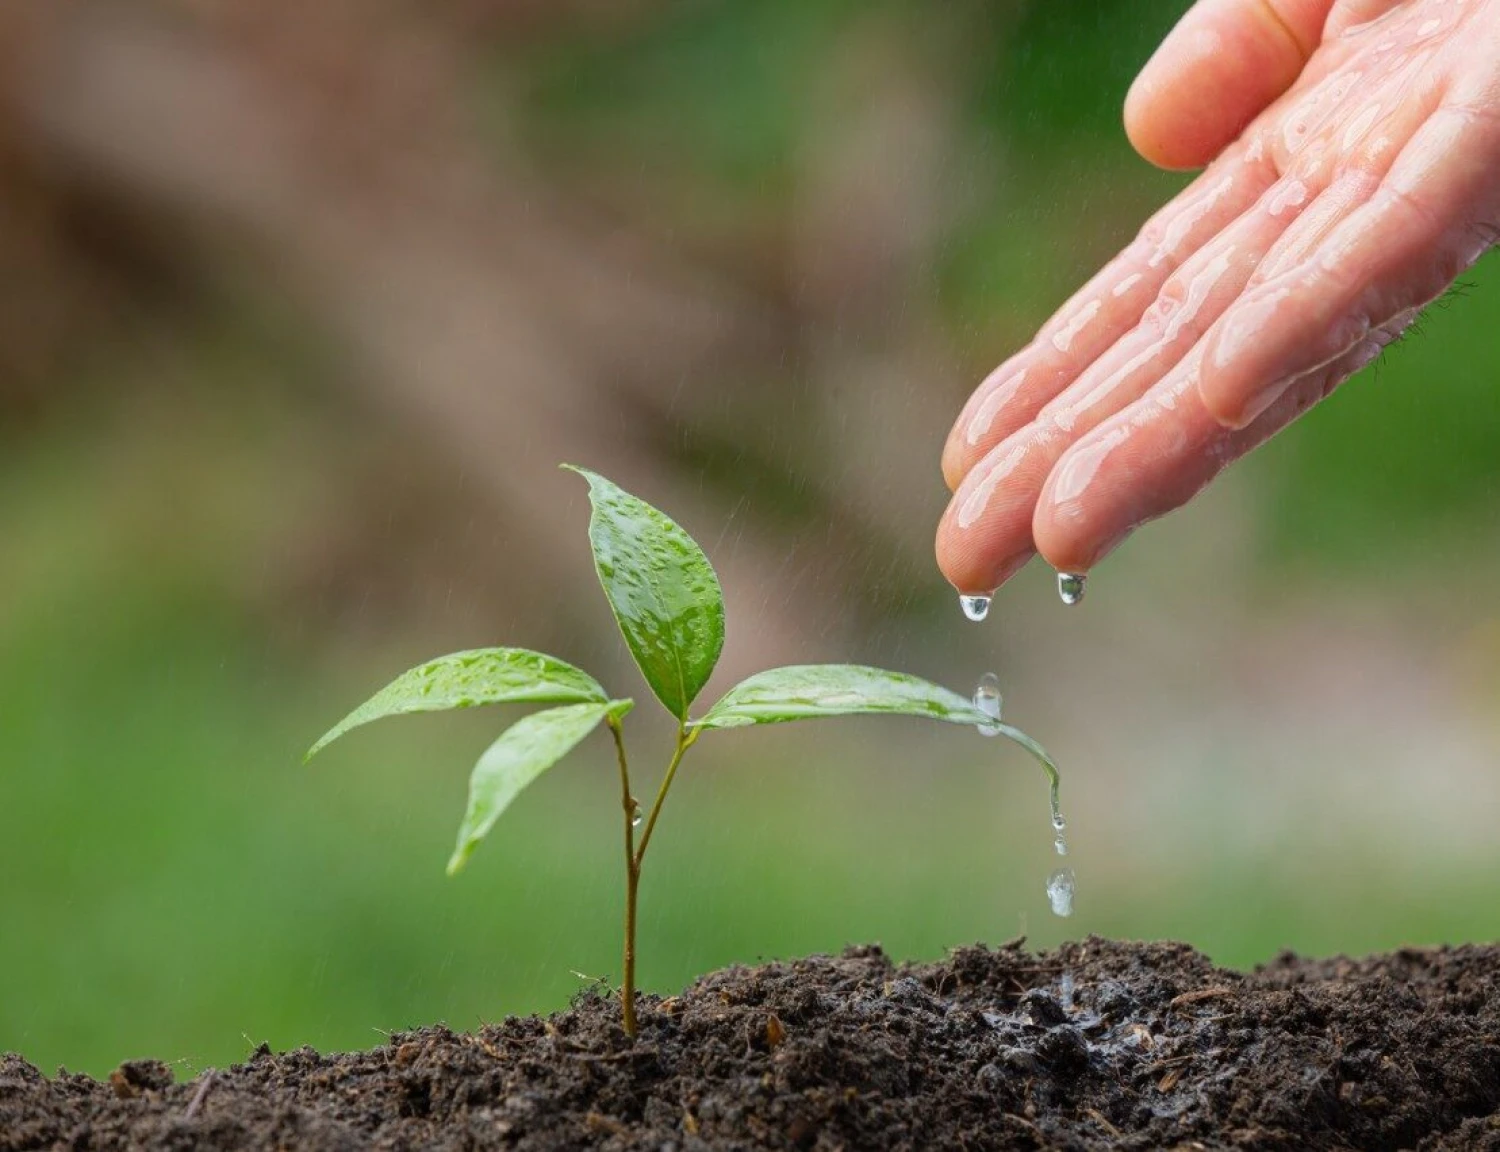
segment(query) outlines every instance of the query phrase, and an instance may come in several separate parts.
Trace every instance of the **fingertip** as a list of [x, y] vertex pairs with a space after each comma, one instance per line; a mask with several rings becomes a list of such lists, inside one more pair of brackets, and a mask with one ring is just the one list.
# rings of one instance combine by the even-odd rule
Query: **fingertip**
[[1044, 484], [1032, 516], [1032, 540], [1039, 555], [1060, 572], [1087, 573], [1127, 535], [1131, 526], [1123, 496], [1121, 460], [1110, 458], [1129, 440], [1129, 430], [1117, 426], [1086, 436], [1061, 457]]
[[954, 524], [951, 511], [940, 520], [935, 546], [938, 566], [947, 582], [961, 595], [988, 595], [1005, 583], [1024, 567], [1035, 553], [1029, 546], [1016, 552], [1003, 547], [997, 550], [986, 545], [994, 542], [960, 529]]
[[1080, 502], [1077, 508], [1061, 509], [1044, 499], [1038, 506], [1033, 523], [1033, 536], [1037, 554], [1056, 571], [1086, 575], [1122, 541], [1129, 531], [1116, 527], [1106, 528], [1097, 514], [1086, 502]]
[[1233, 431], [1241, 430], [1250, 424], [1286, 387], [1280, 386], [1268, 391], [1273, 392], [1263, 402], [1247, 405], [1236, 396], [1215, 385], [1211, 376], [1199, 379], [1197, 387], [1198, 398], [1206, 412], [1220, 428]]
[[1183, 124], [1183, 118], [1173, 106], [1171, 93], [1163, 93], [1161, 79], [1152, 73], [1152, 62], [1148, 64], [1127, 92], [1123, 114], [1124, 127], [1127, 138], [1137, 153], [1154, 166], [1170, 171], [1189, 171], [1205, 166], [1218, 151], [1218, 147], [1205, 143], [1193, 124]]
[[1203, 167], [1243, 132], [1253, 119], [1297, 79], [1318, 39], [1331, 0], [1284, 0], [1280, 8], [1267, 0], [1202, 0], [1185, 15], [1146, 64], [1127, 94], [1124, 111], [1125, 130], [1133, 146], [1147, 160], [1168, 170]]

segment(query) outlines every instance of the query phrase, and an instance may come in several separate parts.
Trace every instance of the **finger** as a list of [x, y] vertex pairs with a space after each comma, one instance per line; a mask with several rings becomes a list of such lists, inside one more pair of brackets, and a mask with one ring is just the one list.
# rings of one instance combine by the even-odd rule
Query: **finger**
[[1033, 529], [1038, 551], [1059, 571], [1088, 572], [1138, 527], [1187, 503], [1227, 466], [1279, 431], [1374, 359], [1415, 314], [1405, 314], [1366, 338], [1336, 361], [1301, 378], [1263, 416], [1244, 429], [1225, 429], [1204, 408], [1189, 373], [1152, 393], [1078, 443], [1049, 478], [1037, 506]]
[[1031, 344], [994, 370], [970, 397], [948, 436], [942, 455], [942, 470], [950, 490], [955, 490], [975, 464], [1019, 428], [1030, 422], [1037, 413], [1137, 322], [1179, 264], [1252, 206], [1276, 177], [1271, 162], [1263, 156], [1236, 155], [1216, 164], [1149, 220], [1135, 241], [1078, 291], [1043, 327]]
[[995, 448], [964, 480], [939, 521], [936, 544], [937, 564], [950, 584], [965, 594], [989, 594], [1021, 569], [1033, 554], [1031, 527], [1037, 494], [1072, 438], [1055, 426], [1029, 425]]
[[1431, 77], [1430, 52], [1418, 51], [1372, 95], [1359, 88], [1360, 70], [1351, 68], [1334, 72], [1314, 85], [1283, 113], [1274, 108], [1256, 139], [1268, 141], [1278, 170], [1284, 171], [1287, 196], [1323, 189], [1312, 204], [1267, 255], [1251, 284], [1270, 280], [1305, 260], [1354, 209], [1369, 200], [1391, 167], [1401, 147], [1412, 138], [1438, 105], [1440, 96]]
[[1324, 25], [1334, 0], [1200, 0], [1175, 27], [1142, 70], [1125, 100], [1125, 127], [1130, 140], [1143, 157], [1164, 168], [1178, 169], [1199, 167], [1218, 154], [1245, 129], [1257, 114], [1293, 84], [1321, 39]]
[[1166, 280], [1156, 298], [1137, 324], [1037, 414], [1037, 423], [1051, 422], [1076, 436], [1085, 433], [1143, 395], [1174, 368], [1252, 281], [1266, 255], [1297, 220], [1311, 193], [1300, 181], [1285, 181], [1268, 188], [1252, 208], [1192, 256]]
[[970, 469], [939, 524], [937, 548], [940, 567], [961, 589], [987, 591], [999, 586], [1033, 555], [1032, 524], [1036, 501], [1049, 474], [1074, 441], [1144, 395], [1180, 362], [1218, 316], [1237, 298], [1268, 249], [1295, 217], [1306, 195], [1291, 195], [1279, 184], [1266, 191], [1255, 206], [1169, 276], [1157, 298], [1138, 323], [1037, 414], [1036, 419], [1004, 440]]
[[1304, 374], [1339, 357], [1397, 314], [1430, 302], [1485, 250], [1488, 241], [1471, 227], [1476, 220], [1493, 219], [1500, 200], [1494, 187], [1493, 165], [1500, 152], [1500, 121], [1461, 107], [1447, 106], [1434, 113], [1403, 147], [1392, 168], [1370, 198], [1347, 215], [1303, 261], [1252, 289], [1225, 315], [1206, 342], [1199, 389], [1204, 406], [1222, 424], [1233, 429], [1248, 425]]

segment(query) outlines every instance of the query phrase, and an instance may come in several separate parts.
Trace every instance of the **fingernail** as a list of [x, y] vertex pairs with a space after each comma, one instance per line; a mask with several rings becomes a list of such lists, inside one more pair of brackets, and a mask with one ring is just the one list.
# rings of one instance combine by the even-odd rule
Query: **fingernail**
[[1250, 424], [1274, 404], [1299, 377], [1295, 375], [1288, 375], [1252, 394], [1239, 409], [1231, 411], [1219, 411], [1210, 403], [1200, 380], [1200, 395], [1219, 425], [1229, 430], [1241, 430]]

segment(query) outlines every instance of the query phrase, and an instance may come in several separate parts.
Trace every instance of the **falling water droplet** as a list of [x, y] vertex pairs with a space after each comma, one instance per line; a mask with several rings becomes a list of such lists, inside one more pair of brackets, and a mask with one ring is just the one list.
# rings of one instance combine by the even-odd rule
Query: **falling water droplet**
[[[981, 677], [974, 693], [973, 702], [975, 708], [997, 722], [1001, 719], [1003, 699], [999, 687], [998, 677], [991, 671]], [[982, 723], [976, 726], [980, 734], [987, 736], [995, 736], [1000, 734], [1000, 727], [996, 724]]]
[[1059, 985], [1058, 1000], [1065, 1012], [1072, 1013], [1074, 1009], [1075, 980], [1071, 972], [1065, 971], [1060, 975]]
[[638, 801], [633, 801], [633, 807], [631, 820], [631, 824], [633, 828], [639, 827], [643, 820], [643, 814], [641, 806]]
[[1072, 915], [1075, 890], [1075, 879], [1073, 871], [1069, 868], [1055, 870], [1048, 878], [1046, 890], [1052, 912], [1059, 917], [1068, 917]]
[[1059, 572], [1057, 576], [1057, 584], [1059, 596], [1064, 604], [1069, 606], [1078, 604], [1084, 597], [1087, 574]]
[[1054, 809], [1051, 820], [1052, 826], [1054, 830], [1060, 833], [1066, 830], [1067, 824], [1066, 820], [1059, 810]]
[[1054, 841], [1054, 848], [1058, 856], [1066, 856], [1068, 852], [1066, 841], [1062, 835], [1058, 835]]
[[986, 594], [960, 594], [959, 601], [964, 614], [970, 621], [979, 622], [985, 619], [989, 611], [993, 596]]

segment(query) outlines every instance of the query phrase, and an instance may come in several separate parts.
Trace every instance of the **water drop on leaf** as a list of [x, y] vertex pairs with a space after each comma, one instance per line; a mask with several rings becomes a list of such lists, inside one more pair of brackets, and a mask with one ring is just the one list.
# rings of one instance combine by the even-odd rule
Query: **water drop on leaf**
[[[984, 674], [980, 679], [973, 695], [973, 703], [975, 708], [998, 722], [1001, 718], [1003, 700], [999, 687], [999, 680], [993, 672]], [[984, 736], [996, 736], [1000, 734], [999, 725], [979, 724], [976, 729]]]

